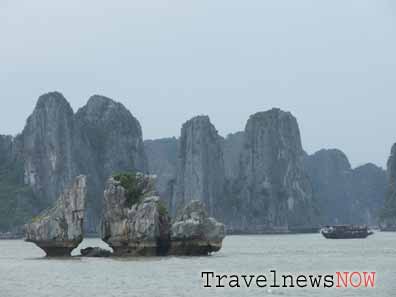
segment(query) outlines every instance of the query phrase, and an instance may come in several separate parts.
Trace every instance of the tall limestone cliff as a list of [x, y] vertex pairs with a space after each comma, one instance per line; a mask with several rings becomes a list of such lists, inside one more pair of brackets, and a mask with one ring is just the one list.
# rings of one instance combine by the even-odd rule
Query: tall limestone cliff
[[0, 166], [5, 166], [5, 164], [9, 162], [12, 158], [12, 154], [13, 150], [12, 151], [13, 143], [13, 137], [8, 135], [0, 135]]
[[152, 140], [145, 140], [144, 143], [148, 161], [149, 173], [157, 175], [156, 183], [156, 187], [161, 199], [163, 199], [169, 210], [172, 206], [172, 198], [174, 194], [177, 168], [177, 158], [178, 140], [174, 137], [171, 138], [167, 138]]
[[279, 232], [297, 228], [310, 228], [316, 225], [315, 203], [313, 198], [311, 184], [305, 172], [303, 161], [304, 152], [302, 148], [299, 129], [296, 119], [290, 113], [275, 109], [258, 113], [251, 116], [247, 123], [244, 135], [244, 145], [241, 153], [239, 174], [235, 184], [236, 190], [239, 194], [235, 202], [237, 204], [233, 211], [234, 220], [229, 224], [233, 228], [251, 232], [269, 232], [274, 231]]
[[386, 195], [387, 183], [386, 171], [379, 167], [371, 163], [369, 163], [358, 167], [353, 170], [352, 186], [354, 195], [353, 196], [352, 204], [353, 214], [352, 212], [353, 221], [362, 224], [374, 225], [377, 226], [378, 224], [380, 212], [384, 204], [384, 200]]
[[[179, 142], [177, 156], [176, 181], [173, 198], [171, 202], [173, 213], [192, 200], [199, 200], [203, 202], [211, 215], [227, 223], [228, 227], [236, 231], [249, 232], [284, 231], [313, 227], [318, 223], [311, 186], [303, 166], [303, 152], [297, 122], [291, 114], [275, 109], [270, 111], [256, 114], [250, 118], [245, 131], [228, 135], [226, 139], [221, 138], [207, 116], [195, 117], [183, 125]], [[165, 153], [165, 147], [151, 141], [145, 144], [148, 152], [151, 173], [173, 177], [174, 164], [169, 152]], [[167, 149], [171, 148], [168, 143]]]
[[22, 229], [18, 229], [18, 226], [21, 226], [34, 215], [40, 211], [41, 205], [37, 198], [30, 187], [25, 185], [24, 180], [24, 166], [23, 161], [18, 151], [16, 139], [10, 136], [6, 136], [0, 135], [0, 232], [11, 231], [18, 233], [22, 232]]
[[[94, 96], [89, 99], [88, 103], [75, 114], [63, 95], [57, 92], [50, 92], [40, 97], [32, 114], [28, 119], [23, 132], [14, 139], [7, 137], [1, 137], [0, 150], [5, 152], [0, 159], [0, 166], [2, 177], [0, 181], [0, 198], [2, 194], [1, 184], [5, 183], [8, 188], [3, 187], [8, 205], [0, 207], [0, 212], [16, 209], [20, 210], [8, 216], [4, 223], [0, 222], [0, 226], [13, 225], [26, 222], [25, 217], [31, 217], [54, 203], [54, 197], [58, 197], [77, 175], [83, 174], [87, 176], [88, 181], [87, 218], [85, 222], [87, 231], [95, 232], [99, 226], [105, 181], [113, 173], [123, 171], [148, 171], [147, 160], [144, 149], [140, 124], [123, 105], [103, 96]], [[25, 216], [20, 215], [21, 211]]]
[[1, 161], [1, 192], [0, 196], [4, 196], [5, 203], [1, 207], [0, 212], [6, 212], [1, 224], [4, 229], [13, 230], [16, 226], [21, 225], [44, 208], [53, 202], [53, 197], [57, 197], [75, 174], [72, 156], [73, 122], [73, 112], [69, 104], [60, 93], [55, 92], [44, 95], [39, 98], [33, 113], [28, 119], [23, 132], [14, 138], [7, 137], [8, 153], [4, 154]]
[[368, 164], [352, 169], [349, 161], [347, 157], [342, 151], [335, 149], [321, 150], [312, 155], [306, 157], [305, 164], [311, 180], [314, 191], [314, 194], [317, 198], [321, 214], [321, 224], [367, 224], [374, 225], [377, 223], [379, 210], [383, 202], [386, 185], [386, 178], [384, 170], [372, 164]]
[[233, 133], [228, 135], [224, 140], [223, 145], [224, 156], [225, 170], [225, 174], [228, 180], [232, 180], [238, 177], [239, 165], [240, 156], [244, 145], [244, 132]]
[[204, 203], [210, 215], [215, 217], [219, 209], [218, 202], [224, 194], [225, 173], [222, 146], [222, 139], [215, 128], [211, 123], [208, 116], [197, 116], [185, 123], [182, 128], [181, 132], [181, 136], [179, 140], [178, 157], [176, 189], [172, 203], [172, 209], [174, 212], [180, 209], [193, 200], [198, 200]]
[[137, 120], [122, 104], [102, 96], [95, 95], [91, 97], [86, 105], [77, 111], [75, 118], [75, 134], [78, 138], [74, 147], [74, 156], [78, 173], [87, 175], [89, 180], [88, 187], [87, 216], [86, 224], [89, 230], [93, 230], [95, 226], [99, 226], [102, 207], [102, 199], [105, 183], [108, 177], [116, 172], [131, 171], [137, 171], [145, 173], [148, 171], [147, 160], [144, 149], [141, 126]]
[[32, 114], [28, 119], [25, 127], [22, 133], [18, 138], [21, 146], [22, 157], [24, 161], [25, 175], [25, 183], [31, 186], [36, 194], [49, 204], [60, 195], [64, 189], [77, 174], [73, 157], [74, 126], [73, 117], [73, 110], [62, 94], [55, 92], [45, 94], [40, 97]]
[[314, 191], [318, 201], [321, 212], [322, 222], [325, 224], [331, 224], [350, 223], [351, 214], [352, 208], [351, 210], [352, 193], [350, 188], [352, 176], [352, 171], [351, 166], [347, 157], [342, 151], [335, 149], [329, 150], [321, 150], [312, 155], [307, 157], [306, 162], [306, 167], [310, 177]]
[[387, 165], [387, 177], [388, 179], [386, 195], [384, 205], [384, 207], [381, 212], [381, 227], [386, 230], [396, 230], [396, 142], [391, 149], [391, 154], [388, 160]]
[[82, 139], [89, 147], [89, 151], [95, 154], [95, 162], [100, 162], [100, 173], [107, 179], [108, 175], [112, 173], [115, 167], [119, 170], [128, 170], [132, 168], [143, 172], [147, 171], [147, 163], [142, 136], [142, 130], [139, 122], [122, 104], [103, 96], [95, 95], [90, 98], [85, 106], [78, 110], [75, 116], [76, 127], [80, 132]]

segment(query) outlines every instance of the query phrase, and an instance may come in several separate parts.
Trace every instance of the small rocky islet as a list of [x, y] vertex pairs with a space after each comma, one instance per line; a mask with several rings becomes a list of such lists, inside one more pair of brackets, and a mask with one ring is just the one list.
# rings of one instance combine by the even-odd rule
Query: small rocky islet
[[[91, 247], [81, 250], [81, 256], [87, 257], [134, 256], [153, 256], [184, 255], [188, 256], [201, 255], [208, 255], [221, 249], [223, 240], [225, 236], [225, 225], [210, 217], [205, 209], [205, 205], [199, 201], [192, 201], [180, 210], [174, 220], [172, 221], [166, 208], [155, 190], [155, 176], [138, 173], [122, 173], [109, 178], [105, 186], [103, 207], [104, 207], [101, 226], [101, 238], [113, 249], [113, 253], [97, 247]], [[48, 257], [59, 257], [70, 256], [72, 251], [83, 241], [83, 224], [87, 191], [87, 178], [82, 175], [77, 177], [71, 186], [61, 195], [53, 208], [46, 210], [29, 224], [25, 226], [26, 241], [34, 243], [44, 251]]]
[[83, 241], [83, 225], [87, 184], [85, 176], [78, 176], [70, 187], [61, 195], [53, 208], [46, 210], [38, 216], [34, 218], [32, 222], [25, 226], [25, 241], [32, 242], [45, 251], [47, 256], [70, 256], [73, 249], [74, 249]]

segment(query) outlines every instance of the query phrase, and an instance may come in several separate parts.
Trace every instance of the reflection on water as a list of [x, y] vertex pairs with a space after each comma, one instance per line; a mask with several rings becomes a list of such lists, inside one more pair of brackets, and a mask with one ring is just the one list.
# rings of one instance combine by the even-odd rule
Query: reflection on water
[[[74, 257], [67, 259], [62, 258], [52, 259], [44, 258], [44, 253], [34, 245], [18, 240], [0, 241], [0, 297], [46, 296], [51, 297], [86, 296], [149, 297], [166, 296], [320, 296], [368, 296], [385, 297], [396, 296], [396, 233], [379, 233], [365, 240], [327, 240], [318, 235], [282, 235], [252, 236], [230, 236], [225, 239], [223, 251], [210, 257], [161, 257], [139, 258], [83, 258], [77, 257], [80, 248], [91, 246], [100, 246], [107, 249], [106, 244], [97, 239], [88, 239], [77, 249], [73, 253]], [[268, 274], [272, 268], [280, 273], [305, 274], [333, 273], [337, 271], [376, 271], [378, 280], [376, 289], [288, 289], [282, 288], [270, 289], [266, 288], [242, 289], [204, 289], [201, 275], [201, 271], [214, 271], [218, 273], [257, 274]]]

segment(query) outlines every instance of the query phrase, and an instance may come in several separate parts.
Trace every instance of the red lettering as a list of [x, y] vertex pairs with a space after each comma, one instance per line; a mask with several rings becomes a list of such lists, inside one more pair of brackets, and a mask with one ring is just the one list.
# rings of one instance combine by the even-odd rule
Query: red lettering
[[358, 272], [352, 272], [350, 275], [349, 282], [353, 288], [359, 288], [361, 286], [362, 282], [362, 277], [360, 273]]
[[375, 280], [376, 272], [370, 272], [372, 273], [365, 272], [363, 273], [364, 277], [364, 284], [367, 289], [369, 287], [374, 288], [375, 286]]
[[348, 280], [349, 272], [345, 272], [341, 273], [342, 272], [336, 272], [337, 278], [337, 288], [342, 288], [342, 285], [345, 288], [349, 287], [348, 286]]

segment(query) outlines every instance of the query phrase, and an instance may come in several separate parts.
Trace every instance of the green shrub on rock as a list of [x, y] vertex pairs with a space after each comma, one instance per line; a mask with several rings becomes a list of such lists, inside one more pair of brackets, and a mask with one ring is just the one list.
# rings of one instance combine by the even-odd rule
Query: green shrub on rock
[[139, 185], [138, 179], [138, 175], [134, 173], [131, 173], [125, 172], [123, 173], [119, 173], [114, 175], [113, 178], [117, 181], [119, 181], [121, 185], [126, 191], [126, 206], [130, 208], [133, 205], [139, 203], [143, 197], [143, 191], [144, 189], [140, 183]]
[[126, 191], [127, 199], [126, 205], [130, 208], [132, 205], [140, 203], [144, 198], [154, 196], [158, 196], [155, 187], [155, 176], [151, 175], [148, 175], [140, 173], [124, 172], [113, 175], [114, 180], [118, 181], [121, 185]]

